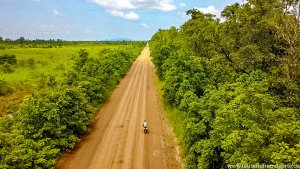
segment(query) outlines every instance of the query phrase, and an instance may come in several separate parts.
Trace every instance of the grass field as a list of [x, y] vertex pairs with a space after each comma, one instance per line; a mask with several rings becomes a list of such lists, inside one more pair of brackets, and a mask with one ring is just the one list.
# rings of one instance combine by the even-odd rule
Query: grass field
[[[49, 82], [54, 80], [57, 82], [63, 81], [65, 75], [71, 70], [74, 63], [79, 56], [78, 52], [82, 49], [84, 49], [89, 53], [89, 57], [98, 57], [100, 52], [105, 49], [114, 49], [123, 47], [130, 44], [130, 42], [108, 42], [110, 43], [102, 42], [67, 42], [53, 43], [45, 42], [36, 44], [32, 42], [27, 42], [27, 44], [2, 43], [0, 45], [0, 57], [4, 55], [15, 55], [17, 62], [18, 63], [9, 65], [13, 71], [9, 73], [4, 71], [3, 64], [0, 63], [0, 117], [6, 114], [9, 114], [16, 111], [19, 104], [23, 101], [24, 97], [35, 91], [45, 88]], [[1, 82], [5, 82], [8, 86], [9, 90], [5, 90]]]
[[[116, 47], [125, 44], [119, 43], [111, 44], [92, 42], [82, 42], [78, 43], [71, 43], [64, 45], [64, 44], [57, 48], [33, 48], [21, 47], [20, 45], [16, 45], [0, 50], [0, 56], [4, 54], [15, 55], [17, 59], [17, 65], [13, 66], [14, 72], [12, 73], [5, 73], [2, 71], [0, 71], [0, 79], [8, 82], [13, 87], [17, 88], [25, 84], [29, 84], [35, 87], [39, 82], [44, 80], [45, 77], [50, 75], [55, 76], [58, 81], [62, 76], [63, 78], [64, 73], [68, 71], [73, 64], [74, 60], [78, 55], [78, 51], [81, 49], [85, 49], [92, 57], [97, 56], [100, 51], [105, 48], [116, 48]], [[31, 62], [31, 64], [28, 63]]]

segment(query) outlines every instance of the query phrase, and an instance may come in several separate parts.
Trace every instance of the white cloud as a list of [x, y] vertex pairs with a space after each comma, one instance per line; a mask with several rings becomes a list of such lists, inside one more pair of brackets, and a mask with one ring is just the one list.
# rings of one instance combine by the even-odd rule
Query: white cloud
[[176, 6], [172, 4], [173, 2], [173, 0], [87, 0], [89, 1], [97, 4], [104, 7], [105, 8], [111, 10], [137, 10], [154, 9], [154, 8], [163, 10], [164, 11], [175, 10], [176, 8]]
[[156, 1], [157, 5], [158, 6], [153, 7], [155, 8], [163, 11], [171, 11], [176, 10], [176, 6], [172, 5], [171, 2], [171, 1], [166, 0], [162, 0], [158, 2], [159, 1]]
[[125, 19], [132, 20], [138, 20], [140, 18], [139, 15], [138, 15], [134, 12], [125, 13], [121, 11], [115, 10], [117, 11], [113, 10], [108, 12], [114, 16], [117, 16]]
[[193, 8], [197, 9], [203, 13], [208, 14], [209, 13], [217, 16], [218, 17], [219, 17], [221, 13], [222, 12], [216, 9], [214, 9], [216, 8], [212, 5], [208, 6], [207, 8], [203, 8], [195, 7]]
[[[163, 11], [169, 11], [176, 10], [176, 6], [174, 5], [173, 4], [173, 0], [86, 0], [88, 1], [96, 4], [103, 7], [104, 8], [111, 14], [115, 16], [121, 17], [125, 19], [134, 20], [139, 20], [139, 16], [133, 11], [140, 10], [146, 10], [157, 9]], [[125, 12], [123, 11], [131, 11], [129, 12]]]
[[179, 3], [179, 6], [184, 7], [186, 6], [186, 3]]
[[53, 9], [53, 15], [58, 17], [63, 15], [56, 9]]
[[89, 0], [92, 2], [109, 9], [119, 10], [126, 9], [134, 9], [135, 7], [131, 2], [131, 0]]
[[141, 26], [147, 29], [150, 27], [146, 24], [144, 23], [143, 23], [142, 22]]

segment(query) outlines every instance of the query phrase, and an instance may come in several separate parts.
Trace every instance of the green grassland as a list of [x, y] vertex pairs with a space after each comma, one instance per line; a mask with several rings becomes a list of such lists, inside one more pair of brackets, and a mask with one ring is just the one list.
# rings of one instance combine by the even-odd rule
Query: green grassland
[[[2, 71], [0, 71], [0, 79], [8, 82], [12, 86], [16, 88], [21, 86], [25, 84], [29, 84], [33, 86], [38, 86], [40, 82], [44, 80], [45, 77], [50, 76], [55, 76], [57, 80], [61, 79], [66, 72], [71, 68], [77, 56], [80, 49], [85, 49], [90, 55], [92, 57], [98, 56], [99, 52], [104, 49], [116, 48], [120, 46], [125, 45], [125, 43], [117, 43], [85, 42], [66, 42], [61, 44], [63, 45], [53, 47], [49, 45], [43, 45], [31, 47], [33, 45], [23, 45], [15, 44], [17, 45], [7, 44], [1, 46], [7, 46], [0, 50], [0, 56], [6, 54], [11, 55], [15, 55], [17, 60], [17, 65], [13, 66], [14, 73], [5, 73]], [[30, 60], [34, 63], [29, 64]]]

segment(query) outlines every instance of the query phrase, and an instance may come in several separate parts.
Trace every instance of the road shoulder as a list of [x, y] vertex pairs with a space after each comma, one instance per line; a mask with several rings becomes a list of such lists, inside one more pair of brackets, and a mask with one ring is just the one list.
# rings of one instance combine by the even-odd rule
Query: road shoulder
[[159, 84], [159, 79], [158, 81], [156, 74], [155, 76], [155, 83], [157, 102], [158, 108], [161, 116], [163, 131], [162, 135], [163, 139], [163, 145], [166, 158], [167, 164], [166, 163], [168, 169], [182, 169], [184, 168], [184, 164], [182, 159], [180, 155], [181, 154], [180, 147], [177, 140], [172, 127], [169, 120], [168, 120], [166, 111], [164, 109], [164, 105], [161, 87]]

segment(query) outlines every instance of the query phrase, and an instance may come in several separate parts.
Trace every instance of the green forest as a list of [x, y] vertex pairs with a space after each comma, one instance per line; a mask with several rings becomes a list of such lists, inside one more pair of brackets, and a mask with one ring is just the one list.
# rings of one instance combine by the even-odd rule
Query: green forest
[[170, 119], [181, 146], [186, 168], [193, 169], [226, 169], [228, 165], [243, 164], [286, 164], [295, 165], [300, 163], [300, 54], [299, 0], [249, 0], [242, 4], [235, 3], [226, 7], [221, 13], [223, 19], [219, 19], [210, 14], [204, 14], [195, 8], [186, 12], [191, 18], [178, 28], [172, 27], [166, 30], [162, 29], [155, 33], [150, 41], [151, 53], [159, 80], [162, 85], [163, 95]]
[[[24, 101], [19, 105], [17, 110], [0, 118], [0, 168], [10, 169], [41, 168], [53, 168], [62, 154], [73, 149], [76, 143], [80, 140], [80, 136], [87, 132], [99, 107], [105, 100], [118, 83], [124, 77], [134, 61], [139, 55], [146, 43], [140, 42], [125, 42], [114, 44], [77, 42], [80, 44], [69, 44], [69, 42], [58, 42], [54, 43], [44, 42], [25, 42], [21, 44], [13, 42], [2, 42], [3, 50], [14, 48], [16, 49], [4, 52], [19, 52], [24, 55], [37, 52], [44, 52], [44, 56], [40, 54], [36, 57], [31, 58], [18, 56], [18, 54], [6, 54], [0, 55], [0, 67], [4, 70], [10, 69], [11, 71], [1, 71], [2, 77], [6, 77], [11, 80], [0, 79], [0, 95], [8, 95], [18, 88], [23, 85], [30, 85], [34, 88], [32, 93], [25, 97]], [[77, 54], [71, 57], [72, 61], [68, 67], [68, 71], [55, 68], [60, 65], [61, 59], [56, 57], [66, 53], [57, 49], [52, 53], [47, 53], [44, 48], [53, 48], [52, 45], [64, 48], [71, 45], [72, 51], [77, 50]], [[33, 67], [20, 67], [20, 61], [31, 63], [37, 67], [41, 67], [45, 78], [21, 81], [17, 78], [8, 78], [17, 76], [18, 70], [33, 72], [39, 72]], [[57, 59], [56, 66], [51, 57]], [[94, 53], [89, 55], [88, 50]], [[63, 63], [64, 57], [61, 58]], [[79, 47], [87, 47], [88, 49]]]

